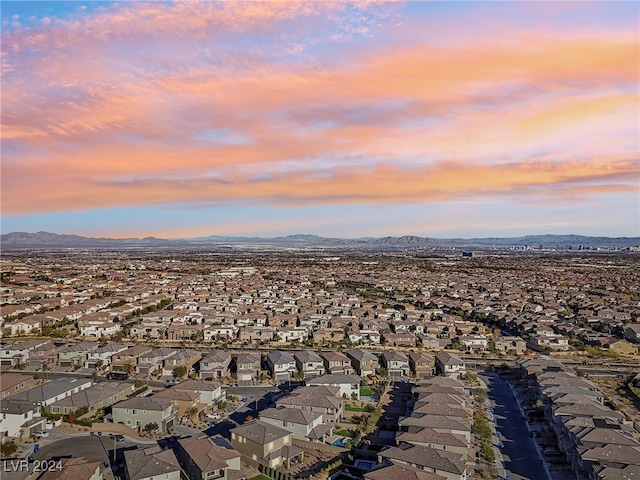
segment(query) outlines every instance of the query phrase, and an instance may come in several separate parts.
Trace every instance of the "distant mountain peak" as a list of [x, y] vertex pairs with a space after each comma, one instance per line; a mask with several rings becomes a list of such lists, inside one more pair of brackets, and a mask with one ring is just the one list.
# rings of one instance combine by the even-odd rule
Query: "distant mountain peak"
[[60, 234], [41, 231], [36, 233], [16, 232], [0, 235], [2, 249], [39, 248], [108, 248], [192, 246], [196, 247], [209, 245], [250, 244], [297, 246], [372, 248], [404, 248], [453, 247], [528, 246], [562, 247], [571, 246], [622, 248], [640, 246], [640, 237], [594, 237], [571, 234], [563, 235], [531, 235], [511, 238], [507, 238], [437, 239], [413, 235], [359, 238], [361, 239], [329, 238], [311, 234], [294, 234], [275, 238], [213, 236], [182, 239], [163, 239], [150, 236], [141, 239], [133, 238], [118, 239], [108, 238], [93, 238], [76, 235]]

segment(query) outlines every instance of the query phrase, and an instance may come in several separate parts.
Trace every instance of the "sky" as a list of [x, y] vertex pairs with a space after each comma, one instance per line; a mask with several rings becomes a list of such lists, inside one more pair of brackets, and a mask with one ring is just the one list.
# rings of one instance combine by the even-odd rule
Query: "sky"
[[1, 151], [1, 233], [46, 231], [90, 236], [179, 238], [211, 235], [274, 236], [303, 233], [335, 237], [414, 235], [439, 238], [502, 237], [538, 234], [640, 236], [640, 4], [636, 2], [474, 1], [352, 2], [324, 1], [34, 2], [2, 2]]

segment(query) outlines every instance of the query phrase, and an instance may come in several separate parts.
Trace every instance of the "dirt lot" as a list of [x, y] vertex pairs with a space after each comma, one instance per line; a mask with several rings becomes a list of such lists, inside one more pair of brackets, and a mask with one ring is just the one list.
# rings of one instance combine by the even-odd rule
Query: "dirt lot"
[[622, 412], [631, 420], [636, 422], [640, 422], [640, 399], [634, 396], [631, 391], [627, 388], [627, 384], [630, 380], [629, 376], [602, 376], [590, 375], [588, 379], [596, 385], [608, 399], [612, 401], [616, 408]]

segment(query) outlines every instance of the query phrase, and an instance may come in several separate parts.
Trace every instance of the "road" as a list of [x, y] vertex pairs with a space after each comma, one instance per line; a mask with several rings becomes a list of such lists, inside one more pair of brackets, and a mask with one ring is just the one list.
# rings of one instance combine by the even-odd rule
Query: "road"
[[134, 441], [130, 438], [126, 437], [124, 441], [116, 442], [106, 434], [101, 437], [86, 435], [78, 435], [59, 440], [49, 444], [42, 445], [37, 453], [31, 455], [38, 460], [54, 459], [68, 457], [84, 457], [91, 461], [112, 461], [114, 446], [118, 455], [116, 456], [121, 456], [124, 450], [146, 447], [157, 443], [149, 441], [141, 442]]
[[481, 375], [488, 387], [488, 397], [493, 408], [496, 421], [496, 430], [501, 433], [500, 441], [505, 445], [501, 450], [504, 461], [504, 467], [511, 480], [546, 480], [547, 477], [542, 460], [534, 443], [534, 439], [530, 436], [527, 424], [521, 413], [520, 408], [508, 384], [497, 374], [486, 373]]

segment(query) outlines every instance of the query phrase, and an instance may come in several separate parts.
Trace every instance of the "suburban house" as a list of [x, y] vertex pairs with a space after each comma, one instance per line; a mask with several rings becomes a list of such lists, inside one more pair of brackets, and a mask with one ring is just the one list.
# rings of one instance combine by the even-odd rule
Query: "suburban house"
[[417, 339], [415, 335], [411, 332], [401, 332], [399, 333], [388, 333], [384, 334], [384, 340], [385, 344], [393, 346], [400, 346], [415, 347]]
[[539, 350], [568, 351], [569, 347], [568, 338], [562, 335], [553, 333], [549, 333], [545, 334], [529, 334], [529, 343], [535, 348]]
[[173, 402], [168, 399], [149, 397], [134, 397], [118, 403], [112, 406], [112, 411], [113, 423], [122, 423], [134, 429], [142, 430], [146, 425], [155, 423], [158, 427], [157, 432], [164, 433], [175, 423], [176, 412], [173, 407]]
[[376, 371], [379, 367], [379, 361], [377, 356], [370, 352], [358, 349], [345, 350], [345, 353], [351, 361], [352, 367], [359, 376], [364, 378], [371, 375], [371, 376], [375, 375]]
[[231, 354], [226, 351], [214, 351], [203, 358], [200, 362], [199, 378], [203, 380], [214, 380], [223, 378], [230, 375]]
[[98, 461], [90, 462], [84, 457], [74, 457], [70, 458], [63, 458], [56, 462], [56, 468], [47, 470], [39, 477], [39, 480], [61, 480], [70, 478], [74, 480], [102, 480], [105, 468], [102, 462]]
[[36, 431], [44, 429], [46, 424], [46, 417], [41, 417], [41, 407], [32, 402], [24, 401], [18, 401], [10, 398], [0, 402], [0, 435], [3, 439], [5, 436], [14, 437], [21, 439], [27, 438]]
[[313, 378], [324, 374], [325, 370], [323, 359], [315, 352], [311, 350], [302, 350], [294, 353], [297, 369], [303, 374], [305, 379]]
[[276, 468], [281, 465], [289, 466], [292, 459], [303, 456], [304, 450], [296, 446], [292, 445], [293, 434], [289, 431], [264, 422], [260, 420], [254, 420], [234, 428], [230, 431], [231, 435], [231, 442], [234, 448], [239, 452], [255, 461], [268, 465], [269, 467]]
[[511, 336], [506, 336], [500, 337], [494, 339], [494, 344], [496, 351], [501, 352], [507, 354], [515, 354], [519, 355], [524, 353], [526, 349], [526, 342], [519, 337]]
[[41, 330], [42, 326], [42, 318], [34, 316], [32, 317], [26, 317], [20, 320], [5, 323], [3, 328], [6, 330], [10, 330], [10, 335], [25, 335], [37, 332]]
[[210, 437], [204, 436], [182, 438], [178, 440], [178, 460], [190, 480], [242, 480], [247, 479], [241, 470], [241, 454], [232, 447], [225, 438], [219, 436]]
[[400, 377], [409, 376], [410, 369], [409, 362], [409, 358], [403, 352], [392, 350], [388, 350], [381, 353], [381, 365], [387, 370], [389, 377]]
[[297, 371], [295, 358], [288, 352], [282, 351], [268, 352], [267, 359], [267, 365], [271, 373], [273, 380], [277, 382], [281, 382], [293, 379]]
[[95, 412], [96, 410], [103, 409], [125, 399], [130, 394], [134, 391], [135, 387], [132, 383], [124, 383], [102, 382], [95, 384], [89, 388], [84, 389], [74, 394], [67, 396], [48, 405], [47, 409], [49, 413], [67, 415], [80, 409], [87, 408], [89, 412]]
[[39, 384], [34, 388], [23, 391], [3, 400], [0, 404], [0, 434], [21, 438], [26, 438], [34, 432], [45, 428], [46, 418], [41, 416], [41, 410], [56, 401], [74, 394], [91, 386], [91, 380], [85, 379], [62, 379]]
[[261, 357], [259, 353], [238, 353], [236, 360], [236, 379], [240, 387], [241, 386], [249, 386], [255, 384], [260, 379], [261, 373]]
[[107, 367], [111, 364], [112, 357], [118, 353], [125, 351], [129, 348], [127, 345], [116, 343], [109, 343], [99, 347], [95, 350], [88, 353], [87, 358], [84, 363], [84, 368], [91, 369], [95, 369]]
[[0, 365], [4, 367], [11, 367], [22, 364], [26, 365], [29, 361], [30, 355], [36, 348], [49, 342], [46, 340], [30, 340], [24, 341], [3, 344], [0, 350]]
[[111, 370], [114, 371], [125, 371], [123, 372], [133, 373], [137, 364], [138, 358], [142, 355], [152, 351], [154, 347], [143, 345], [137, 345], [128, 348], [113, 355], [111, 363]]
[[436, 374], [461, 379], [466, 373], [466, 368], [463, 360], [459, 356], [448, 353], [438, 353], [435, 357], [435, 366]]
[[325, 423], [330, 422], [337, 422], [341, 420], [343, 413], [344, 401], [341, 397], [316, 395], [310, 394], [304, 394], [296, 395], [294, 390], [294, 394], [280, 398], [276, 402], [276, 407], [294, 408], [321, 413]]
[[175, 322], [168, 326], [167, 331], [167, 335], [168, 339], [173, 340], [195, 340], [199, 338], [202, 339], [204, 334], [204, 326], [201, 324], [193, 324], [179, 323]]
[[169, 320], [164, 321], [153, 318], [144, 319], [143, 317], [140, 323], [132, 326], [130, 331], [130, 335], [132, 338], [145, 339], [165, 339]]
[[349, 398], [360, 399], [360, 384], [361, 378], [356, 375], [339, 375], [336, 374], [332, 375], [325, 375], [311, 379], [306, 382], [308, 386], [331, 386], [340, 388], [339, 395], [345, 398]]
[[481, 352], [486, 350], [488, 345], [488, 338], [483, 335], [462, 335], [458, 337], [458, 341], [468, 350], [474, 352]]
[[601, 342], [602, 348], [609, 351], [614, 352], [621, 354], [635, 354], [639, 351], [637, 347], [626, 340], [613, 337], [608, 337], [605, 341]]
[[350, 375], [354, 373], [354, 369], [352, 368], [351, 361], [346, 355], [340, 352], [334, 352], [330, 351], [328, 352], [323, 352], [321, 355], [324, 361], [325, 370], [329, 374], [335, 374]]
[[640, 343], [640, 323], [631, 323], [626, 326], [624, 330], [624, 338], [630, 342], [635, 343]]
[[269, 342], [274, 338], [276, 329], [270, 326], [248, 326], [244, 328], [240, 331], [240, 338], [242, 341], [253, 342], [253, 341], [260, 342]]
[[423, 470], [403, 464], [399, 464], [397, 465], [392, 463], [390, 464], [382, 465], [364, 474], [364, 480], [387, 480], [391, 479], [402, 480], [446, 480], [446, 477], [433, 473], [427, 472]]
[[38, 380], [34, 379], [33, 374], [29, 375], [15, 372], [8, 371], [2, 373], [0, 376], [0, 399], [3, 400], [21, 392], [29, 389], [37, 385]]
[[80, 342], [76, 344], [68, 344], [58, 352], [58, 366], [68, 368], [77, 367], [81, 367], [87, 359], [91, 352], [96, 351], [100, 345], [96, 342]]
[[292, 395], [306, 395], [327, 396], [343, 398], [340, 392], [341, 390], [339, 387], [323, 385], [309, 385], [298, 387], [291, 392]]
[[287, 327], [276, 330], [276, 335], [278, 341], [290, 343], [291, 342], [302, 342], [308, 338], [309, 332], [306, 327]]
[[69, 397], [83, 390], [90, 388], [93, 383], [91, 379], [81, 378], [76, 378], [70, 379], [66, 378], [62, 378], [42, 383], [35, 388], [33, 388], [22, 392], [12, 397], [11, 400], [27, 402], [33, 404], [37, 404], [45, 408], [54, 403], [64, 398]]
[[52, 342], [47, 342], [35, 348], [29, 352], [29, 357], [28, 366], [29, 370], [41, 369], [43, 370], [56, 368], [58, 356], [58, 353], [65, 347], [56, 345]]
[[200, 394], [200, 402], [204, 403], [209, 406], [210, 406], [226, 398], [226, 391], [222, 389], [222, 384], [214, 381], [208, 381], [189, 379], [175, 385], [171, 390], [188, 390], [196, 392]]
[[468, 452], [469, 443], [464, 435], [455, 434], [447, 431], [427, 427], [411, 432], [399, 432], [395, 435], [397, 444], [406, 443], [419, 446], [423, 446], [440, 450], [451, 451], [463, 454]]
[[128, 480], [180, 480], [181, 470], [177, 458], [171, 449], [162, 450], [160, 446], [153, 446], [145, 449], [124, 450], [124, 455], [126, 472]]
[[333, 427], [323, 424], [323, 417], [321, 413], [307, 410], [283, 408], [270, 408], [260, 412], [260, 420], [262, 421], [289, 431], [293, 434], [293, 438], [308, 441], [318, 441], [322, 442], [328, 436], [332, 434]]
[[205, 412], [207, 405], [200, 401], [200, 393], [190, 389], [184, 390], [173, 388], [166, 388], [147, 398], [161, 400], [159, 399], [171, 400], [173, 407], [177, 412], [177, 417], [195, 419]]
[[137, 359], [136, 372], [142, 375], [150, 375], [156, 373], [160, 373], [164, 360], [176, 354], [178, 350], [168, 347], [159, 347], [161, 348], [156, 348], [149, 352], [141, 354]]
[[163, 360], [163, 366], [162, 375], [168, 376], [173, 374], [173, 371], [178, 367], [185, 367], [187, 375], [191, 372], [194, 366], [201, 358], [201, 353], [192, 349], [180, 349], [175, 354], [168, 357]]
[[462, 454], [455, 452], [440, 450], [432, 448], [407, 444], [402, 444], [398, 447], [389, 447], [378, 452], [378, 462], [382, 463], [386, 461], [410, 466], [443, 476], [449, 480], [466, 480], [471, 473], [469, 470], [473, 464], [466, 463], [466, 458], [467, 454]]
[[89, 337], [97, 337], [110, 336], [120, 331], [121, 327], [120, 322], [114, 322], [108, 319], [80, 319], [78, 322], [80, 336]]
[[421, 378], [428, 375], [432, 375], [434, 370], [435, 362], [434, 357], [423, 352], [410, 352], [408, 355], [410, 369], [412, 374], [416, 377]]
[[203, 339], [206, 341], [219, 341], [223, 340], [230, 341], [236, 338], [238, 330], [238, 327], [235, 325], [206, 325], [202, 331]]

